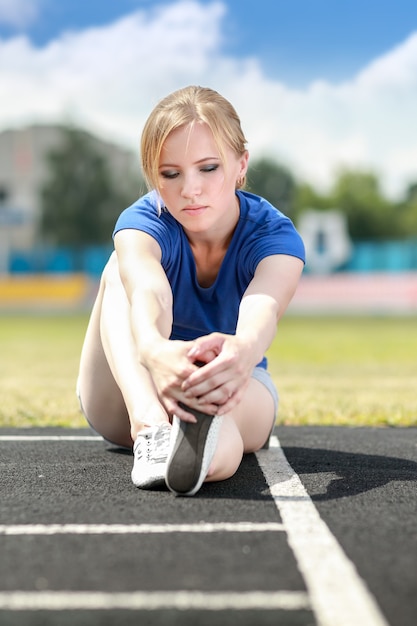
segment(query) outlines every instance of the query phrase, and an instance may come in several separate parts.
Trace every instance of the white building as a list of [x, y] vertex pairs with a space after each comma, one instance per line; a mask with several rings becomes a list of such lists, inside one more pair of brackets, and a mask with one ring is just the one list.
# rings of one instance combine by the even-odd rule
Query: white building
[[[40, 214], [40, 203], [39, 192], [48, 175], [47, 154], [62, 142], [63, 130], [62, 126], [34, 125], [26, 128], [6, 130], [0, 133], [0, 273], [4, 266], [7, 249], [29, 250], [36, 242], [38, 221]], [[87, 133], [86, 134], [96, 149], [108, 160], [116, 180], [125, 181], [127, 176], [140, 178], [139, 167], [139, 156], [125, 149], [101, 140]]]

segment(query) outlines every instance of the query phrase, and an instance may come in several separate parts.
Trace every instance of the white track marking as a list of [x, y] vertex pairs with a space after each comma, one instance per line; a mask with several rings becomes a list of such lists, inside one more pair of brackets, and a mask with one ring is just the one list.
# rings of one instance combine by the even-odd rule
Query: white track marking
[[285, 530], [282, 523], [262, 523], [238, 522], [236, 523], [207, 523], [185, 524], [133, 524], [129, 525], [119, 524], [54, 524], [46, 525], [42, 524], [28, 525], [0, 525], [0, 535], [15, 536], [46, 535], [97, 535], [116, 534], [120, 535], [127, 534], [158, 534], [181, 533], [205, 533], [228, 532], [242, 533], [261, 532], [275, 532]]
[[0, 610], [32, 611], [37, 610], [144, 610], [148, 611], [165, 609], [214, 611], [227, 610], [311, 610], [307, 594], [303, 592], [291, 592], [287, 591], [277, 592], [232, 592], [216, 593], [192, 591], [134, 592], [113, 593], [99, 592], [65, 592], [55, 591], [35, 592], [17, 591], [17, 592], [0, 592]]
[[99, 436], [71, 436], [67, 435], [63, 436], [49, 435], [22, 435], [18, 436], [12, 435], [0, 435], [0, 441], [42, 441], [91, 441], [104, 442], [103, 438]]
[[261, 451], [257, 453], [257, 459], [269, 486], [287, 532], [289, 544], [294, 553], [300, 570], [306, 583], [314, 613], [320, 626], [389, 626], [379, 608], [353, 564], [348, 558], [322, 519], [298, 476], [289, 464], [277, 438], [273, 436], [269, 451]]

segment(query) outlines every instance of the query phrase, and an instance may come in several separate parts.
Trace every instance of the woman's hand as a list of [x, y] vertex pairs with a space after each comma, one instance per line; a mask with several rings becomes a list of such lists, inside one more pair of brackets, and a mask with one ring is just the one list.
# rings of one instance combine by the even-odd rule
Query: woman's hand
[[[180, 406], [180, 402], [192, 408], [212, 414], [216, 413], [218, 406], [210, 401], [204, 403], [204, 409], [197, 397], [188, 396], [183, 387], [185, 381], [195, 372], [199, 371], [199, 366], [195, 363], [196, 359], [191, 355], [194, 342], [190, 342], [160, 339], [146, 354], [142, 355], [144, 363], [151, 375], [159, 397], [165, 408], [170, 415], [174, 414], [179, 418], [185, 421], [192, 422], [196, 421], [195, 417]], [[206, 357], [210, 353], [206, 351]]]
[[204, 364], [197, 370], [188, 375], [182, 383], [182, 389], [185, 393], [187, 403], [196, 401], [201, 411], [209, 413], [208, 407], [213, 405], [217, 406], [216, 414], [220, 415], [228, 412], [239, 403], [249, 382], [254, 365], [251, 353], [237, 336], [218, 333], [213, 333], [195, 340], [188, 354], [193, 360]]

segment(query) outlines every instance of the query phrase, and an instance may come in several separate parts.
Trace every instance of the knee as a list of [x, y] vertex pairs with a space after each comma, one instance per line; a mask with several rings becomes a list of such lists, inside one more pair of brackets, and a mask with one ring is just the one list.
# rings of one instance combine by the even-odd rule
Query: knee
[[213, 482], [225, 480], [232, 477], [238, 469], [241, 463], [243, 455], [243, 449], [242, 454], [235, 456], [230, 455], [226, 460], [214, 459], [212, 464], [207, 475], [206, 482]]
[[101, 282], [104, 286], [122, 282], [121, 281], [119, 271], [119, 267], [118, 262], [117, 255], [115, 251], [113, 251], [103, 270], [101, 278]]

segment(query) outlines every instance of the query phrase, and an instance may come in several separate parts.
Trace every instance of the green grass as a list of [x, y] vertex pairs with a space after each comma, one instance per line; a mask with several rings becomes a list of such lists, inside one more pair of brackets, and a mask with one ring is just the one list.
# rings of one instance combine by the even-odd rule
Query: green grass
[[[279, 423], [298, 425], [403, 426], [417, 425], [417, 324], [414, 318], [344, 318], [296, 317], [288, 316], [281, 321], [277, 336], [268, 354], [271, 373], [279, 389], [280, 399]], [[80, 414], [75, 393], [75, 386], [80, 352], [88, 318], [84, 316], [14, 316], [2, 315], [0, 319], [0, 426], [85, 426], [84, 418]]]
[[0, 426], [70, 426], [77, 427], [86, 425], [85, 420], [80, 414], [75, 393], [75, 388], [80, 351], [88, 320], [86, 316], [56, 316], [18, 317], [0, 316], [0, 395], [2, 400], [0, 404]]
[[282, 320], [276, 339], [269, 352], [271, 373], [280, 391], [281, 398], [279, 423], [300, 425], [393, 426], [406, 426], [417, 425], [417, 324], [415, 319], [410, 317], [322, 318], [296, 318], [289, 316]]

